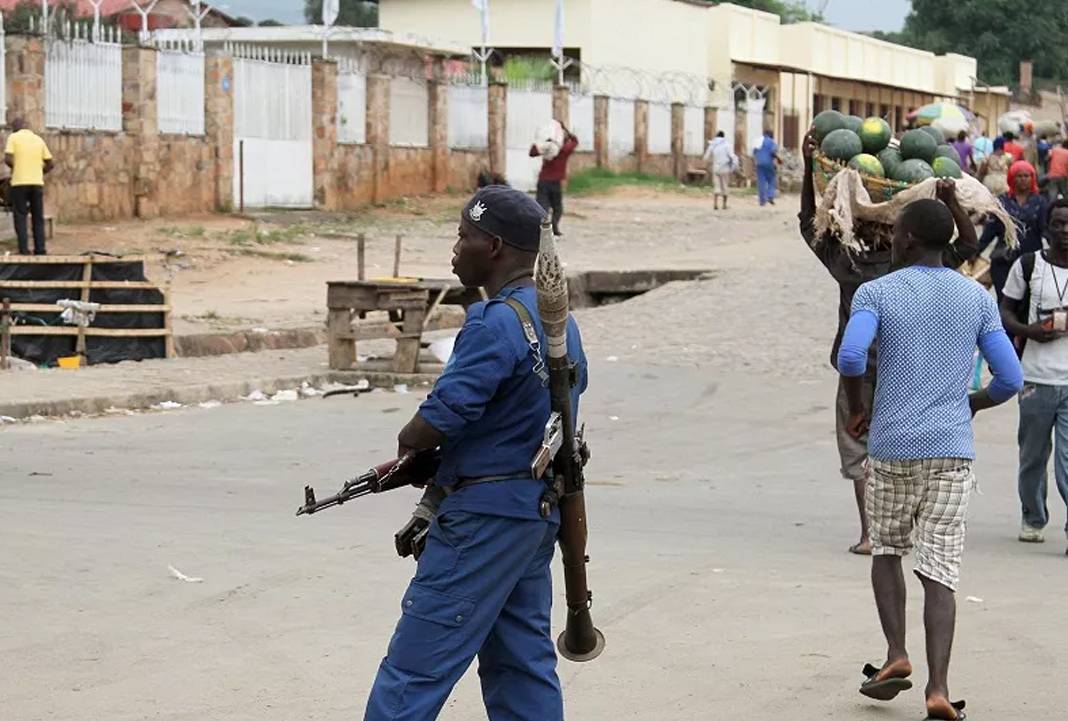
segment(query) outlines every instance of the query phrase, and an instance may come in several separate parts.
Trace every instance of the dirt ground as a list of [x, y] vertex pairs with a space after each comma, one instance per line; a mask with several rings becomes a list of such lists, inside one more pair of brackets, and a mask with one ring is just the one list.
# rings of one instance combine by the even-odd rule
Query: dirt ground
[[[368, 278], [392, 276], [395, 236], [403, 235], [401, 276], [447, 277], [458, 213], [467, 196], [447, 195], [399, 201], [359, 213], [265, 212], [248, 219], [226, 216], [187, 217], [105, 224], [59, 225], [48, 250], [55, 254], [97, 251], [119, 254], [145, 254], [149, 260], [147, 270], [152, 281], [171, 284], [177, 334], [264, 327], [273, 329], [322, 325], [325, 315], [325, 281], [357, 278], [356, 241], [335, 235], [365, 233]], [[657, 192], [622, 188], [607, 196], [567, 198], [565, 260], [573, 270], [679, 269], [723, 267], [727, 263], [747, 263], [746, 248], [755, 238], [782, 234], [792, 223], [794, 200], [762, 211], [752, 196], [739, 196], [728, 213], [714, 213], [710, 199], [693, 193]]]

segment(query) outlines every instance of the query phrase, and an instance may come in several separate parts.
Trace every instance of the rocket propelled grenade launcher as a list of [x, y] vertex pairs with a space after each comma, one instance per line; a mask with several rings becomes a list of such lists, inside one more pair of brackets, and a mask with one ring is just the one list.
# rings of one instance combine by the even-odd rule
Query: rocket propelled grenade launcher
[[554, 453], [552, 464], [555, 478], [562, 483], [562, 496], [559, 503], [561, 522], [558, 538], [563, 565], [568, 614], [565, 629], [558, 639], [557, 646], [562, 656], [573, 661], [589, 661], [600, 655], [605, 645], [604, 635], [593, 625], [591, 616], [592, 594], [587, 585], [586, 564], [587, 523], [585, 510], [583, 466], [588, 455], [584, 442], [575, 430], [575, 417], [571, 402], [571, 391], [576, 380], [574, 368], [567, 355], [567, 336], [569, 313], [568, 287], [562, 264], [557, 253], [551, 224], [543, 220], [535, 280], [539, 314], [546, 337], [546, 351], [552, 416], [541, 451]]

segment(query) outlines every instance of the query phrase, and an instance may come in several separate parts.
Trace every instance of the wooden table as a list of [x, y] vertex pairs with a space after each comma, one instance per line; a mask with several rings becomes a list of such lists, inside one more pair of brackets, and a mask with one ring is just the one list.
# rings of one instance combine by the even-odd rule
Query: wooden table
[[398, 332], [389, 334], [396, 339], [397, 345], [392, 364], [392, 371], [400, 373], [417, 373], [422, 334], [428, 323], [442, 305], [460, 305], [465, 307], [484, 298], [480, 290], [463, 288], [456, 280], [391, 278], [360, 281], [328, 281], [327, 286], [329, 368], [336, 370], [352, 369], [356, 362], [356, 334], [353, 327], [353, 317], [373, 311], [387, 311]]

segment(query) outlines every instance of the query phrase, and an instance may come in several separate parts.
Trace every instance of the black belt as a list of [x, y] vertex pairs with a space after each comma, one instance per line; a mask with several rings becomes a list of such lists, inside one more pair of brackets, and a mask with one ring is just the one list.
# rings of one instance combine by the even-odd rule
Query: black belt
[[[457, 483], [450, 486], [442, 486], [447, 497], [464, 488], [485, 483], [513, 480], [525, 481], [534, 480], [527, 469], [513, 474], [458, 479]], [[539, 513], [544, 518], [548, 518], [551, 514], [554, 507], [558, 505], [561, 493], [551, 474], [547, 474], [546, 478], [541, 481], [545, 486], [545, 490], [539, 502]]]

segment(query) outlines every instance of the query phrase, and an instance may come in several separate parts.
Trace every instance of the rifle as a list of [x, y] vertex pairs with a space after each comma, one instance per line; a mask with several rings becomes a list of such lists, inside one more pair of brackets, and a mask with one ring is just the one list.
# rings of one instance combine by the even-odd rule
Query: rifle
[[349, 501], [366, 495], [380, 493], [412, 485], [425, 485], [433, 478], [440, 463], [440, 451], [434, 450], [413, 451], [400, 458], [381, 464], [346, 482], [337, 494], [317, 501], [313, 487], [305, 486], [305, 503], [297, 510], [296, 515], [310, 515], [330, 507], [341, 505]]
[[558, 419], [557, 432], [547, 431], [543, 448], [557, 446], [552, 462], [555, 477], [562, 486], [562, 496], [559, 502], [561, 524], [558, 537], [563, 565], [568, 614], [565, 629], [558, 638], [557, 647], [562, 656], [573, 661], [587, 661], [596, 658], [604, 649], [605, 637], [593, 624], [591, 616], [592, 594], [588, 587], [586, 572], [586, 547], [588, 532], [585, 507], [583, 466], [589, 455], [582, 432], [576, 433], [574, 413], [571, 402], [571, 391], [575, 382], [574, 369], [567, 355], [567, 327], [569, 316], [569, 304], [567, 282], [556, 248], [551, 225], [546, 220], [542, 225], [539, 253], [535, 278], [539, 313], [546, 337], [551, 412], [550, 427]]

